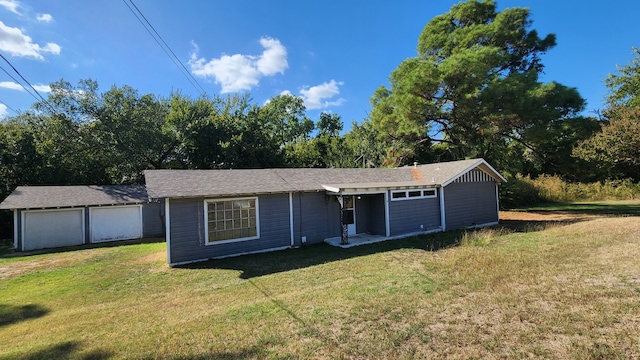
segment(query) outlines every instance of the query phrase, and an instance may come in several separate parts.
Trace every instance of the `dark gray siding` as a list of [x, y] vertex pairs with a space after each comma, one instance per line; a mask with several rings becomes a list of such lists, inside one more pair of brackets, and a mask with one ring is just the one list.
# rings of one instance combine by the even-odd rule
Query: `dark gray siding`
[[156, 203], [149, 203], [147, 204], [143, 204], [142, 212], [143, 232], [143, 237], [160, 237], [164, 235], [164, 204]]
[[369, 233], [377, 235], [386, 235], [385, 207], [384, 198], [384, 194], [379, 194], [370, 196], [369, 217], [370, 221], [369, 226]]
[[438, 198], [426, 198], [395, 201], [390, 200], [389, 195], [389, 209], [390, 235], [392, 236], [422, 231], [436, 228], [440, 226], [440, 207]]
[[365, 233], [379, 235], [386, 235], [384, 200], [384, 194], [373, 194], [371, 195], [361, 195], [359, 200], [356, 196], [355, 208], [356, 216], [356, 233]]
[[361, 196], [359, 200], [357, 195], [354, 200], [355, 200], [356, 229], [356, 233], [369, 233], [370, 225], [371, 221], [370, 216], [371, 200], [369, 197]]
[[496, 184], [493, 182], [469, 182], [465, 183], [454, 183], [450, 184], [444, 188], [445, 210], [446, 208], [445, 216], [446, 226], [447, 230], [484, 224], [498, 221], [498, 212], [496, 196]]
[[284, 247], [290, 246], [289, 205], [288, 194], [280, 194], [276, 195], [258, 196], [260, 231], [260, 238], [258, 239], [228, 243], [205, 245], [204, 222], [204, 198], [194, 199], [170, 199], [170, 263], [174, 264], [208, 259]]
[[302, 237], [305, 236], [308, 244], [319, 243], [323, 241], [327, 238], [340, 236], [340, 211], [339, 204], [334, 196], [328, 196], [322, 192], [310, 192], [306, 193], [293, 193], [294, 223], [294, 237], [296, 245], [300, 245]]

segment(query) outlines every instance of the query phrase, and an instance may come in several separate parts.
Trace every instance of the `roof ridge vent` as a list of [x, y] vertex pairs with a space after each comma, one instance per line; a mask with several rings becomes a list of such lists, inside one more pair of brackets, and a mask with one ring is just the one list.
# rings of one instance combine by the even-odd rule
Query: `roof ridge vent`
[[418, 162], [416, 161], [415, 160], [413, 164], [414, 168], [417, 168]]

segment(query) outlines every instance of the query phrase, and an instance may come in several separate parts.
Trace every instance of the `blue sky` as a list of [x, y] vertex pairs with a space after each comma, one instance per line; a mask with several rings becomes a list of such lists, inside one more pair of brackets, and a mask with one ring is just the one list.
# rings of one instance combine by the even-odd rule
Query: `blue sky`
[[[208, 94], [249, 93], [254, 103], [262, 104], [279, 93], [290, 93], [304, 98], [309, 118], [316, 120], [321, 110], [339, 114], [347, 127], [353, 121], [362, 121], [370, 110], [369, 99], [377, 87], [388, 84], [388, 76], [402, 60], [416, 55], [417, 39], [424, 26], [434, 16], [447, 12], [456, 0], [412, 1], [329, 0], [323, 1], [278, 0], [265, 1], [224, 0], [208, 1], [132, 0]], [[84, 0], [0, 0], [0, 51], [23, 76], [45, 96], [50, 83], [63, 78], [73, 84], [88, 78], [97, 80], [102, 92], [113, 86], [131, 85], [142, 94], [149, 93], [166, 98], [173, 90], [195, 97], [200, 93], [162, 50], [128, 8], [123, 0]], [[558, 45], [544, 56], [545, 72], [542, 81], [555, 81], [577, 89], [588, 102], [586, 114], [603, 107], [603, 98], [606, 92], [602, 79], [632, 59], [632, 46], [640, 47], [640, 28], [637, 24], [640, 0], [595, 1], [527, 0], [503, 0], [497, 2], [499, 10], [509, 7], [526, 7], [531, 8], [533, 27], [542, 35], [556, 33]], [[0, 72], [0, 117], [11, 116], [28, 109], [35, 99], [4, 72]], [[20, 80], [7, 63], [0, 59], [1, 68]]]

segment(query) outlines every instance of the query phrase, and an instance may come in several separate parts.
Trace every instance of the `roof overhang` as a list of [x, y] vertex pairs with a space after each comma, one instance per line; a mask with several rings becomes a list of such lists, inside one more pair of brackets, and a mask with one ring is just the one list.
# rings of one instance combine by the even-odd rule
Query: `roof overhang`
[[321, 185], [330, 195], [353, 195], [366, 194], [383, 193], [389, 190], [420, 189], [429, 187], [433, 188], [439, 186], [435, 184], [430, 184], [414, 181], [407, 182], [381, 183], [360, 183], [338, 184], [326, 184]]

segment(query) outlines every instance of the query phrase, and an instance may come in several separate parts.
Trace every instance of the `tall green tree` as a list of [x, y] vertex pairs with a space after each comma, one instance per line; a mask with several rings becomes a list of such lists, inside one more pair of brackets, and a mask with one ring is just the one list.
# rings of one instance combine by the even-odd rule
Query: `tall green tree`
[[302, 98], [291, 95], [277, 95], [269, 100], [268, 103], [260, 108], [260, 116], [276, 141], [282, 146], [292, 142], [299, 138], [309, 138], [311, 133], [314, 129], [314, 122], [305, 115], [306, 109]]
[[579, 159], [589, 162], [594, 169], [596, 174], [601, 178], [597, 180], [612, 179], [621, 179], [630, 178], [635, 181], [640, 181], [640, 107], [617, 107], [604, 112], [607, 117], [606, 123], [602, 126], [602, 130], [590, 138], [581, 142], [574, 150], [574, 155]]
[[[398, 143], [398, 148], [386, 162], [398, 164], [405, 163], [409, 160], [442, 157], [456, 159], [468, 157], [483, 157], [503, 168], [511, 165], [503, 158], [508, 149], [526, 151], [543, 163], [545, 156], [543, 143], [549, 139], [545, 132], [556, 123], [575, 118], [584, 107], [584, 101], [575, 89], [554, 82], [545, 84], [538, 80], [543, 67], [540, 56], [557, 44], [553, 33], [541, 38], [535, 30], [530, 29], [532, 23], [528, 8], [509, 8], [497, 13], [495, 1], [485, 0], [480, 1], [470, 0], [453, 6], [448, 13], [436, 17], [428, 22], [418, 39], [417, 56], [403, 61], [390, 76], [390, 88], [382, 87], [373, 94], [370, 118], [374, 127], [385, 135], [386, 139]], [[434, 147], [438, 143], [445, 146]]]
[[607, 101], [613, 108], [618, 107], [640, 107], [640, 49], [633, 47], [632, 49], [635, 55], [633, 59], [626, 65], [618, 67], [618, 74], [610, 74], [605, 80], [605, 84], [609, 90]]

